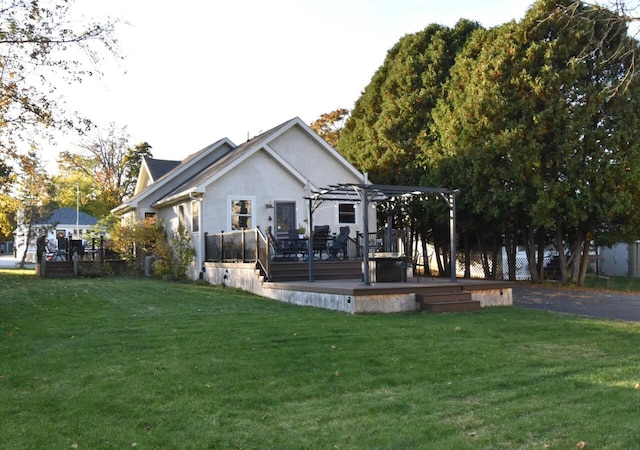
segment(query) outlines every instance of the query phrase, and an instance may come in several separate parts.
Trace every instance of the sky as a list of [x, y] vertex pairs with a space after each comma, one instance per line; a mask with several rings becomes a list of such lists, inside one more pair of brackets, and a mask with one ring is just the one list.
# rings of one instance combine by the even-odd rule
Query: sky
[[[101, 65], [104, 75], [61, 90], [68, 108], [79, 112], [104, 129], [110, 122], [127, 129], [130, 146], [146, 141], [150, 144], [154, 158], [179, 160], [226, 136], [237, 144], [296, 116], [309, 124], [322, 114], [340, 108], [351, 109], [377, 69], [383, 64], [387, 52], [402, 36], [419, 31], [433, 23], [452, 26], [461, 18], [474, 20], [488, 28], [523, 16], [533, 0], [240, 0], [216, 1], [194, 0], [111, 0], [107, 2], [77, 0], [74, 7], [77, 17], [98, 18], [112, 17], [123, 21], [116, 34], [124, 60], [107, 57]], [[80, 138], [67, 136], [45, 153], [50, 164], [60, 150], [76, 150]]]

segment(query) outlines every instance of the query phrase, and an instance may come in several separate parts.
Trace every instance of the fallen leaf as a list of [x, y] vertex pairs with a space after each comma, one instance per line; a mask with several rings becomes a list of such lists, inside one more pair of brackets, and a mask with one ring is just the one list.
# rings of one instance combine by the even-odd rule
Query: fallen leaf
[[338, 371], [336, 371], [335, 374], [336, 377], [340, 376], [340, 372]]
[[640, 383], [636, 383], [635, 386], [636, 389], [640, 389]]
[[575, 446], [580, 449], [584, 449], [586, 447], [587, 443], [588, 442], [582, 441], [581, 441]]
[[454, 331], [457, 331], [455, 332], [460, 331], [461, 331], [461, 327], [457, 326], [458, 327], [455, 327]]
[[71, 446], [71, 448], [76, 449], [78, 448], [78, 444], [77, 443], [73, 443]]

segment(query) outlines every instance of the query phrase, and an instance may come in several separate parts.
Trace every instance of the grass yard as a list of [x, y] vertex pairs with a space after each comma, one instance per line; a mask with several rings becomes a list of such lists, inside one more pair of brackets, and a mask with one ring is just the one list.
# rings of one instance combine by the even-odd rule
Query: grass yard
[[304, 449], [500, 449], [575, 449], [582, 441], [588, 449], [633, 449], [640, 443], [640, 324], [590, 319], [510, 307], [487, 309], [471, 314], [430, 315], [419, 313], [356, 316], [278, 303], [233, 290], [194, 284], [178, 284], [142, 279], [84, 279], [48, 280], [7, 272], [0, 274], [0, 449]]
[[628, 292], [640, 292], [640, 278], [630, 277], [587, 277], [586, 279], [585, 286], [593, 289], [601, 289]]

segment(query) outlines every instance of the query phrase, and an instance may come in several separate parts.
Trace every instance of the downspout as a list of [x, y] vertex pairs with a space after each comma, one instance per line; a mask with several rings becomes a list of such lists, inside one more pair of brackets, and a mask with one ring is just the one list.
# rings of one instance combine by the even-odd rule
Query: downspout
[[198, 226], [198, 239], [196, 253], [196, 267], [200, 270], [199, 274], [199, 278], [202, 279], [204, 274], [204, 244], [203, 237], [204, 233], [203, 226], [203, 210], [202, 206], [203, 200], [203, 196], [195, 197], [191, 191], [189, 194], [189, 196], [192, 201], [197, 201], [200, 205], [199, 209]]

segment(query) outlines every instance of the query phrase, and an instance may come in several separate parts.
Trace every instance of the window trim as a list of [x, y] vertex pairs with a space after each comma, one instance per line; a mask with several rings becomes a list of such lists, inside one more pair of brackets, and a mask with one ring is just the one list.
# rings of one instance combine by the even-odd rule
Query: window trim
[[239, 200], [249, 201], [251, 205], [251, 212], [247, 215], [250, 219], [250, 225], [247, 229], [255, 228], [255, 217], [256, 197], [247, 195], [227, 195], [227, 231], [234, 231], [232, 227], [233, 219], [234, 215], [232, 212], [232, 202], [235, 201], [241, 201]]
[[199, 233], [200, 229], [200, 224], [201, 206], [199, 200], [191, 200], [191, 233]]

